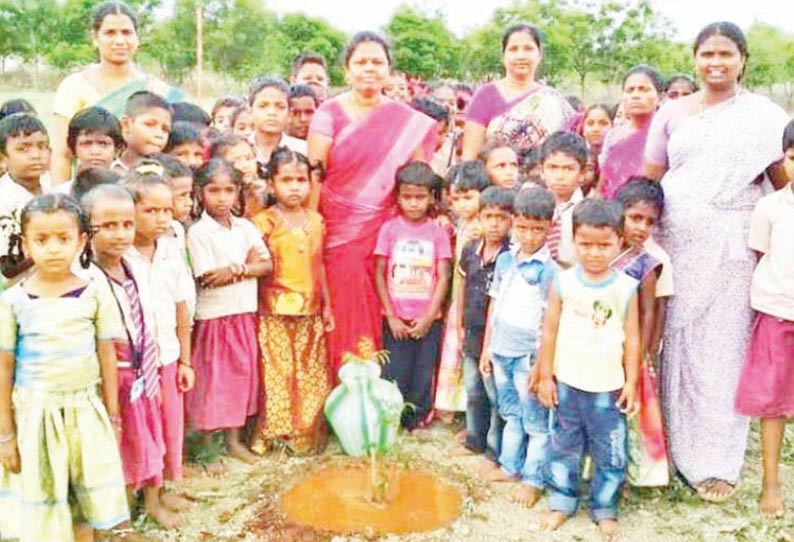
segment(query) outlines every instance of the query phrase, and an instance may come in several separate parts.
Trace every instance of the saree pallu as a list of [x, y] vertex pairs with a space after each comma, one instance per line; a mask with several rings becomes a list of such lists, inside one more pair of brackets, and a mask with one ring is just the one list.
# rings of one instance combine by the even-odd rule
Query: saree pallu
[[261, 454], [267, 451], [271, 442], [276, 439], [284, 439], [293, 452], [304, 453], [318, 450], [322, 443], [324, 422], [323, 409], [325, 401], [331, 390], [330, 373], [328, 369], [324, 325], [320, 315], [297, 316], [267, 315], [260, 319], [259, 340], [262, 357], [262, 370], [265, 401], [252, 442], [252, 450]]
[[676, 278], [676, 294], [669, 299], [662, 367], [662, 395], [674, 465], [692, 485], [712, 477], [732, 482], [738, 481], [743, 462], [749, 425], [747, 419], [734, 413], [734, 397], [748, 345], [753, 317], [748, 295], [756, 258], [747, 247], [750, 217], [755, 203], [771, 186], [756, 181], [781, 154], [780, 137], [789, 115], [766, 98], [749, 93], [740, 93], [734, 98], [696, 115], [684, 118], [670, 136], [667, 147], [668, 170], [662, 180], [666, 202], [659, 241], [670, 255]]
[[104, 96], [93, 105], [105, 109], [119, 119], [125, 114], [126, 102], [133, 93], [141, 91], [148, 91], [158, 95], [170, 103], [179, 101], [183, 98], [183, 94], [180, 90], [165, 83], [157, 79], [148, 76], [144, 76], [130, 82], [118, 89]]
[[[328, 347], [333, 381], [337, 383], [337, 373], [345, 353], [368, 354], [360, 351], [381, 348], [382, 309], [375, 290], [373, 252], [381, 225], [395, 214], [394, 186], [396, 170], [411, 160], [417, 150], [422, 150], [426, 161], [432, 155], [436, 134], [435, 121], [401, 103], [388, 102], [359, 120], [349, 121], [333, 135], [334, 142], [328, 157], [320, 201], [320, 211], [326, 223], [325, 262], [331, 300], [336, 322], [335, 330], [328, 335]], [[330, 103], [323, 106], [342, 108], [339, 103]]]
[[571, 130], [575, 125], [579, 117], [575, 111], [558, 91], [550, 87], [540, 86], [530, 91], [522, 96], [507, 103], [503, 111], [492, 117], [488, 124], [486, 134], [487, 139], [507, 140], [517, 151], [522, 151], [537, 148], [551, 134], [560, 130]]
[[630, 177], [642, 173], [644, 150], [650, 122], [640, 128], [635, 130], [626, 123], [611, 130], [606, 136], [599, 159], [600, 170], [603, 181], [600, 187], [601, 196], [608, 200], [614, 199], [618, 190], [627, 183]]

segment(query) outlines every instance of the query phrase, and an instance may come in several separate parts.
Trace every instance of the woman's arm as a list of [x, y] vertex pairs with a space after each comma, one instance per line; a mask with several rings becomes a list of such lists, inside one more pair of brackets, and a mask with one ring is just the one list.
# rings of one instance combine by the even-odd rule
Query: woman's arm
[[463, 139], [461, 157], [462, 161], [476, 160], [485, 142], [487, 129], [486, 127], [471, 121], [467, 121], [464, 126], [463, 133]]
[[71, 179], [71, 165], [72, 155], [67, 145], [67, 138], [69, 119], [59, 114], [53, 114], [50, 135], [50, 143], [52, 148], [52, 152], [50, 164], [50, 174], [53, 186], [56, 186]]
[[[321, 165], [324, 171], [328, 161], [328, 156], [333, 143], [333, 139], [329, 137], [316, 133], [310, 132], [307, 141], [308, 151], [307, 149], [309, 163], [313, 166]], [[313, 210], [317, 210], [319, 206], [321, 186], [321, 183], [312, 178], [312, 186], [308, 202], [308, 207]]]

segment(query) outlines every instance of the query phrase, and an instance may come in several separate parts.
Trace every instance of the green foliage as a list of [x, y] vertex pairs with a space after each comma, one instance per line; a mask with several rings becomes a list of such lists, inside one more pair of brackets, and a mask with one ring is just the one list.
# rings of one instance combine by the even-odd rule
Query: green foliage
[[458, 75], [461, 69], [460, 56], [461, 47], [457, 40], [447, 28], [443, 17], [439, 14], [427, 16], [406, 5], [401, 5], [393, 15], [385, 30], [392, 44], [395, 65], [398, 70], [427, 79]]

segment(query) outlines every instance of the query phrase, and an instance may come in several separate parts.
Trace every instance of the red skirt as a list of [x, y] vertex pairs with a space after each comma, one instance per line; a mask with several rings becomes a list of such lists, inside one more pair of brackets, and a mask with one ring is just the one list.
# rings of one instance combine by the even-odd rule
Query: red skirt
[[735, 404], [737, 412], [747, 416], [759, 418], [794, 417], [794, 322], [780, 319], [763, 313], [758, 313], [752, 332], [751, 342], [744, 365], [737, 393]]
[[244, 427], [248, 417], [258, 414], [260, 403], [260, 367], [257, 335], [258, 325], [255, 313], [247, 313], [206, 320], [200, 320], [195, 323], [192, 344], [192, 364], [196, 373], [196, 386], [187, 395], [186, 405], [188, 418], [193, 427], [202, 431], [211, 431]]
[[150, 398], [143, 394], [135, 402], [130, 402], [130, 393], [135, 377], [135, 371], [130, 368], [118, 368], [119, 402], [121, 421], [121, 435], [120, 452], [125, 479], [125, 484], [137, 490], [144, 486], [161, 487], [163, 480], [165, 448], [160, 407], [157, 397]]

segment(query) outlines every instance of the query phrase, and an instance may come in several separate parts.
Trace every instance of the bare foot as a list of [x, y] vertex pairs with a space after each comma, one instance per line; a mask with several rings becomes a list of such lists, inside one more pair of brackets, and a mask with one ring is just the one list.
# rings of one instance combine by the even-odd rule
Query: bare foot
[[457, 457], [470, 456], [475, 454], [475, 452], [465, 446], [461, 443], [456, 443], [450, 448], [449, 452], [450, 456]]
[[186, 511], [194, 507], [194, 503], [188, 499], [177, 493], [163, 491], [160, 496], [161, 504], [173, 512], [181, 512]]
[[513, 482], [517, 480], [517, 476], [513, 475], [506, 474], [501, 468], [497, 468], [492, 470], [482, 478], [486, 481], [491, 482], [497, 483], [506, 482]]
[[258, 462], [260, 458], [256, 455], [247, 447], [241, 443], [228, 443], [228, 450], [229, 456], [235, 458], [248, 464], [254, 464]]
[[500, 470], [498, 463], [488, 458], [484, 457], [480, 459], [479, 464], [476, 470], [479, 477], [483, 477], [489, 475], [492, 471], [496, 470]]
[[540, 519], [540, 529], [543, 531], [555, 531], [567, 521], [568, 516], [562, 512], [549, 510], [543, 514]]
[[146, 511], [149, 517], [158, 524], [165, 530], [172, 530], [178, 528], [181, 524], [179, 518], [172, 512], [160, 503], [156, 505], [150, 506], [146, 506]]
[[602, 542], [617, 542], [620, 538], [620, 533], [617, 519], [605, 519], [598, 522], [598, 529]]
[[728, 500], [737, 490], [737, 486], [724, 480], [714, 478], [710, 478], [702, 482], [696, 486], [696, 490], [699, 497], [705, 501], [720, 504]]
[[762, 516], [767, 519], [779, 519], [783, 517], [785, 512], [784, 500], [780, 490], [780, 486], [774, 485], [776, 486], [764, 486], [760, 499], [760, 511]]
[[528, 508], [532, 508], [540, 499], [542, 495], [542, 490], [530, 485], [520, 484], [511, 494], [509, 498], [510, 501]]

